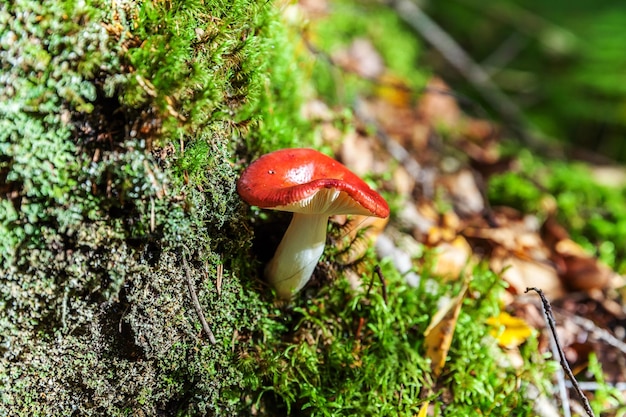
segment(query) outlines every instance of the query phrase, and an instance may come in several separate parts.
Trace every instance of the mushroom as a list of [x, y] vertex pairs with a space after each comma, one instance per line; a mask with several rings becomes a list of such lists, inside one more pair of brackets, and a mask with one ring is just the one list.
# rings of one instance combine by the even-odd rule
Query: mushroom
[[310, 278], [324, 249], [326, 238], [327, 223], [329, 216], [339, 214], [358, 214], [386, 218], [389, 214], [389, 207], [385, 200], [345, 166], [320, 152], [310, 149], [284, 149], [267, 154], [254, 161], [242, 174], [237, 184], [237, 191], [243, 200], [250, 204], [263, 208], [293, 212], [293, 217], [289, 226], [273, 257], [265, 267], [265, 276], [280, 298], [288, 299], [303, 288]]

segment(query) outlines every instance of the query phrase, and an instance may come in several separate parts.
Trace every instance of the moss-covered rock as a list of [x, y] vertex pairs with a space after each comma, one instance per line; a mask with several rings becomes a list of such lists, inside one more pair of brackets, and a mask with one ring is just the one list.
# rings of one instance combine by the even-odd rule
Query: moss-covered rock
[[[236, 361], [239, 339], [247, 340], [266, 308], [254, 283], [255, 265], [243, 257], [251, 240], [235, 190], [236, 166], [232, 161], [293, 142], [304, 122], [299, 120], [296, 59], [274, 8], [266, 1], [209, 2], [117, 2], [83, 1], [47, 2], [17, 1], [0, 5], [0, 64], [2, 69], [0, 96], [0, 280], [0, 415], [145, 415], [168, 414], [229, 415], [240, 408], [244, 382]], [[199, 302], [217, 339], [215, 346], [207, 340], [191, 302], [182, 256], [186, 257]]]

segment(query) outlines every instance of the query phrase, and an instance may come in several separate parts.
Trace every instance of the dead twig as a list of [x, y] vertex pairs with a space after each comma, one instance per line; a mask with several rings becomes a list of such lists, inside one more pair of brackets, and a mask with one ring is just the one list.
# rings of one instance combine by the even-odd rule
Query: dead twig
[[[564, 369], [562, 367], [556, 369], [556, 378], [559, 396], [561, 401], [561, 405], [563, 413], [563, 417], [571, 417], [571, 405], [568, 390], [566, 385], [566, 381]], [[555, 338], [550, 338], [550, 349], [553, 357], [555, 358], [559, 356], [559, 346], [555, 340]], [[547, 323], [548, 320], [547, 315], [545, 311], [543, 311], [543, 316]]]
[[360, 317], [359, 319], [357, 328], [355, 332], [355, 340], [360, 341], [361, 339], [361, 334], [364, 327], [366, 321], [364, 317]]
[[535, 139], [529, 135], [525, 119], [519, 107], [496, 86], [490, 78], [489, 74], [464, 51], [454, 39], [439, 26], [415, 4], [409, 0], [388, 0], [389, 6], [395, 10], [399, 17], [403, 20], [439, 51], [446, 61], [464, 76], [504, 120], [521, 141], [529, 145], [538, 146]]
[[204, 331], [207, 335], [211, 344], [216, 344], [217, 342], [214, 335], [209, 326], [205, 318], [196, 293], [191, 275], [190, 269], [188, 265], [186, 257], [183, 250], [181, 250], [181, 255], [186, 278], [187, 284], [190, 294], [194, 308], [201, 322]]
[[[380, 266], [376, 265], [374, 269], [374, 272], [378, 277], [381, 283], [382, 291], [382, 295], [385, 306], [387, 303], [387, 297], [386, 282], [381, 270]], [[374, 281], [373, 277], [367, 290], [366, 296], [367, 295], [368, 297], [373, 286]]]
[[218, 297], [221, 296], [221, 291], [223, 279], [223, 275], [224, 265], [221, 263], [217, 265], [217, 271], [216, 286], [218, 294]]
[[542, 291], [542, 290], [535, 287], [526, 288], [525, 294], [532, 290], [538, 293], [542, 302], [546, 319], [556, 345], [561, 366], [566, 373], [582, 403], [586, 413], [590, 417], [595, 417], [588, 400], [579, 385], [566, 359], [558, 338], [556, 330], [556, 324], [550, 303], [548, 301]]

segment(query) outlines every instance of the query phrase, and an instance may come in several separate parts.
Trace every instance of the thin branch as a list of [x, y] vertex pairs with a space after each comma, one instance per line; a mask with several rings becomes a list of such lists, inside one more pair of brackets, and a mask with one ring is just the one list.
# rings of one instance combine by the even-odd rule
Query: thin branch
[[415, 4], [409, 0], [388, 0], [388, 4], [395, 10], [398, 16], [402, 19], [440, 52], [444, 59], [468, 80], [509, 126], [514, 133], [525, 143], [536, 145], [534, 139], [528, 134], [525, 119], [519, 107], [502, 92], [492, 81], [488, 73], [465, 52], [453, 38], [449, 35]]
[[525, 294], [532, 290], [538, 293], [541, 299], [549, 328], [552, 334], [555, 344], [556, 344], [560, 363], [566, 373], [582, 403], [586, 413], [590, 417], [595, 417], [588, 400], [581, 389], [566, 359], [558, 338], [556, 330], [556, 324], [550, 303], [548, 301], [542, 291], [542, 290], [535, 287], [526, 288]]
[[528, 38], [523, 36], [519, 32], [514, 32], [508, 37], [486, 58], [479, 64], [484, 68], [491, 78], [508, 64], [516, 58], [523, 49], [529, 42]]
[[[626, 382], [618, 382], [613, 384], [609, 383], [600, 383], [591, 381], [589, 382], [580, 382], [579, 385], [583, 390], [588, 391], [595, 391], [603, 389], [607, 387], [620, 391], [626, 391]], [[571, 388], [573, 385], [566, 381], [566, 385]]]
[[216, 344], [217, 342], [214, 335], [209, 326], [205, 318], [200, 304], [195, 290], [194, 285], [191, 274], [184, 251], [181, 250], [181, 255], [185, 272], [186, 280], [194, 308], [201, 322], [204, 331], [207, 335], [211, 344]]
[[[379, 265], [375, 265], [374, 272], [380, 280], [382, 289], [382, 297], [385, 304], [387, 304], [387, 296], [386, 281], [382, 273], [382, 271]], [[374, 281], [374, 277], [372, 277], [372, 279], [366, 293], [366, 296], [369, 296], [371, 290], [373, 286]]]
[[[379, 265], [375, 265], [374, 272], [380, 281], [381, 282], [382, 292], [382, 297], [385, 304], [386, 306], [387, 302], [387, 294], [386, 281], [382, 273], [382, 271]], [[372, 277], [372, 279], [366, 293], [366, 296], [369, 296], [370, 293], [374, 283], [374, 277]]]
[[[565, 374], [563, 368], [558, 368], [556, 371], [556, 378], [558, 387], [559, 395], [563, 412], [563, 417], [571, 417], [571, 407], [570, 400], [566, 384], [565, 378]], [[550, 347], [552, 355], [555, 358], [559, 356], [559, 346], [554, 338], [550, 338]], [[543, 316], [547, 323], [549, 319], [545, 310], [543, 310]]]

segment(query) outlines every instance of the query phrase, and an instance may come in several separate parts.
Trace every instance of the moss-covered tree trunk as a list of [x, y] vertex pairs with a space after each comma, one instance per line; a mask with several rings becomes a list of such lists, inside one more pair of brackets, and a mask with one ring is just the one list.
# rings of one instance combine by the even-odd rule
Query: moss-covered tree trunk
[[[253, 400], [243, 396], [249, 383], [236, 364], [240, 349], [265, 313], [253, 280], [254, 267], [244, 256], [252, 238], [242, 220], [242, 207], [235, 191], [237, 162], [294, 137], [298, 127], [295, 60], [271, 1], [77, 1], [43, 2], [20, 0], [0, 4], [0, 415], [230, 415]], [[216, 338], [215, 344], [204, 334], [187, 286], [187, 272], [198, 295], [200, 305]]]

